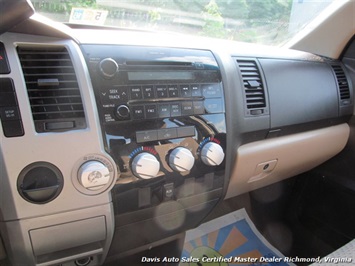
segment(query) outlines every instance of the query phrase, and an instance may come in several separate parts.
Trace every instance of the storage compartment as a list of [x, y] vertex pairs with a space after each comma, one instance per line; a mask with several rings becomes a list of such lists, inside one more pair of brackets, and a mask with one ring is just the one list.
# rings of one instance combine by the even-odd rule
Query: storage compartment
[[230, 198], [271, 184], [307, 171], [319, 165], [339, 153], [345, 146], [348, 140], [350, 131], [347, 123], [335, 126], [281, 137], [248, 143], [239, 147], [237, 153], [237, 159], [230, 180], [227, 193], [226, 198]]
[[86, 254], [90, 253], [91, 255], [104, 252], [100, 241], [105, 241], [106, 237], [106, 222], [104, 216], [97, 217], [53, 226], [37, 229], [29, 231], [30, 238], [32, 243], [32, 247], [38, 263], [41, 263], [45, 261], [51, 261], [61, 257], [61, 251], [67, 251], [66, 254], [72, 253], [73, 254]]

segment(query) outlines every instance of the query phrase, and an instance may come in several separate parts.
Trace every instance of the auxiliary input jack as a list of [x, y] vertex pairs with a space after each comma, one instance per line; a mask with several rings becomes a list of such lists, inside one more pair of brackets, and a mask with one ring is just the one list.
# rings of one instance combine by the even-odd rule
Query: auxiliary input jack
[[75, 261], [75, 265], [80, 266], [85, 266], [89, 265], [92, 260], [92, 257], [87, 257], [85, 258], [80, 259], [76, 260]]

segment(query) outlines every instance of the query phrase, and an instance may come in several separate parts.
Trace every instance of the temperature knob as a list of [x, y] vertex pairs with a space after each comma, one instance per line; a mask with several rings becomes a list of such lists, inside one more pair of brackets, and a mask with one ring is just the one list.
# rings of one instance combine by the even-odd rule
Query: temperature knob
[[132, 162], [132, 170], [135, 176], [139, 177], [143, 179], [149, 179], [153, 178], [157, 176], [160, 169], [160, 164], [156, 157], [151, 154], [147, 152], [142, 152], [144, 153], [140, 153], [135, 157], [134, 158]]
[[187, 149], [182, 147], [177, 147], [170, 153], [169, 158], [169, 166], [174, 170], [180, 172], [189, 171], [193, 167], [195, 159], [191, 152]]
[[201, 159], [203, 162], [205, 164], [209, 166], [216, 166], [221, 164], [223, 160], [225, 155], [223, 150], [221, 146], [218, 144], [214, 142], [208, 142], [202, 147], [201, 154]]
[[108, 167], [102, 163], [98, 161], [88, 161], [81, 166], [78, 173], [78, 179], [80, 184], [85, 188], [91, 190], [98, 190], [109, 183], [110, 181], [110, 173]]
[[119, 68], [117, 63], [116, 62], [116, 61], [111, 58], [104, 58], [99, 64], [99, 69], [103, 77], [110, 79], [114, 77], [118, 71]]

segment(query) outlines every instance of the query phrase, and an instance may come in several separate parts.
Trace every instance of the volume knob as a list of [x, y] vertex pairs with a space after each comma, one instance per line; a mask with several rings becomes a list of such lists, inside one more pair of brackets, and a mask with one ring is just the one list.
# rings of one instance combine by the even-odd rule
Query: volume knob
[[118, 71], [119, 68], [117, 63], [116, 62], [116, 61], [111, 58], [104, 58], [99, 64], [99, 69], [101, 73], [104, 78], [110, 79], [114, 77]]
[[187, 149], [183, 147], [177, 147], [170, 153], [169, 158], [169, 166], [174, 170], [180, 172], [190, 171], [194, 164], [195, 159], [191, 152]]
[[201, 159], [203, 162], [205, 164], [209, 166], [215, 166], [220, 165], [223, 161], [225, 155], [223, 150], [221, 146], [218, 144], [214, 142], [209, 142], [203, 146], [201, 152]]
[[134, 158], [132, 162], [132, 171], [134, 175], [143, 179], [150, 179], [155, 177], [158, 175], [160, 168], [160, 164], [156, 157], [149, 153], [145, 152], [139, 154], [135, 157]]

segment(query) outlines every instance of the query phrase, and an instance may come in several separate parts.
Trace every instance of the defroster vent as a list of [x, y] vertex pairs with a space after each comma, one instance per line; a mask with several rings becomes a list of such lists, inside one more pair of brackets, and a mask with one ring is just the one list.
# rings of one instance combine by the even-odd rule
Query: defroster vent
[[65, 47], [27, 47], [18, 47], [17, 51], [21, 64], [26, 84], [35, 126], [37, 132], [60, 131], [64, 131], [82, 128], [86, 128], [85, 116], [81, 97], [76, 75], [69, 53]]
[[349, 105], [350, 101], [350, 91], [348, 81], [344, 71], [341, 65], [331, 65], [336, 76], [339, 90], [340, 100], [344, 105], [348, 103]]
[[248, 111], [247, 110], [247, 114], [254, 115], [260, 115], [265, 113], [267, 107], [264, 87], [258, 66], [255, 60], [236, 59], [242, 76], [244, 87], [246, 107]]

